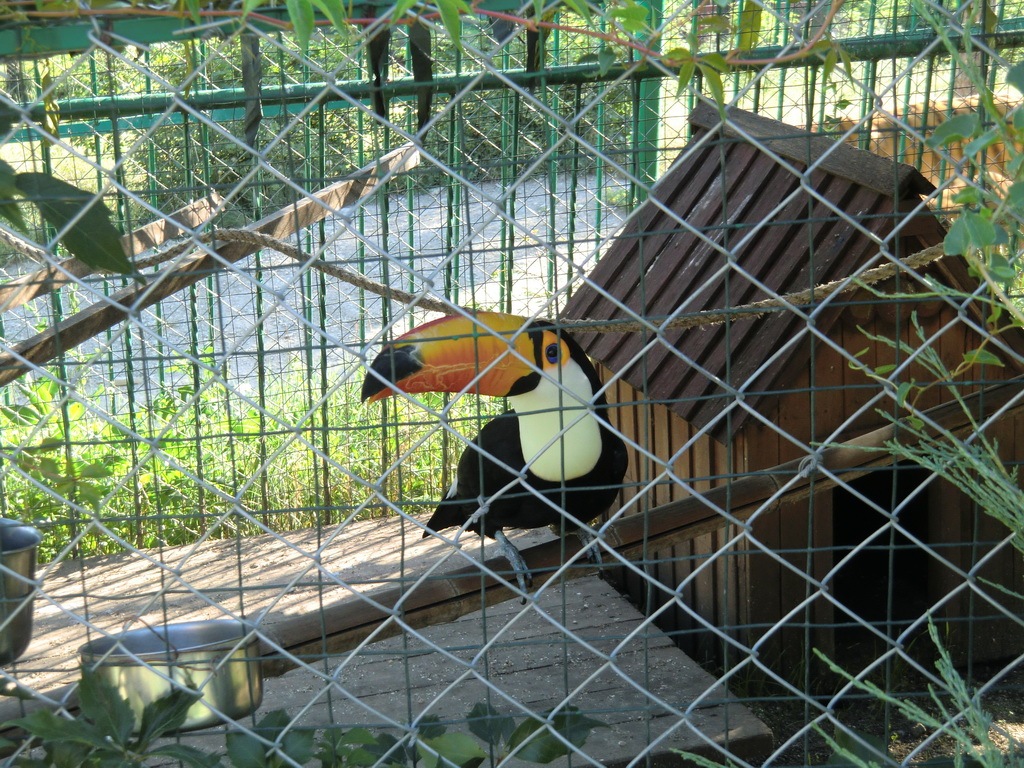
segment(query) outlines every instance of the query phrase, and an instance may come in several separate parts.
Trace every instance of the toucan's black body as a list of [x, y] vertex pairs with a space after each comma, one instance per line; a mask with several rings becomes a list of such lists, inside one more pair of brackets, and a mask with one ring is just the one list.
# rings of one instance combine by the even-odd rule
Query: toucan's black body
[[620, 489], [627, 461], [624, 443], [608, 429], [601, 429], [602, 449], [598, 463], [589, 473], [574, 479], [555, 482], [539, 478], [530, 471], [522, 472], [525, 463], [519, 437], [519, 420], [512, 410], [487, 423], [473, 442], [462, 454], [458, 464], [456, 483], [445, 500], [441, 502], [427, 523], [428, 528], [435, 531], [461, 526], [477, 512], [482, 503], [487, 505], [487, 511], [467, 529], [495, 539], [495, 532], [504, 528], [529, 529], [550, 526], [560, 528], [564, 519], [567, 530], [575, 528], [572, 518], [582, 523], [589, 523], [610, 507]]
[[553, 526], [561, 532], [587, 525], [610, 507], [619, 490], [628, 465], [625, 445], [607, 421], [607, 404], [597, 372], [578, 343], [551, 323], [496, 313], [478, 313], [469, 317], [449, 317], [420, 326], [386, 347], [372, 363], [363, 387], [363, 399], [374, 401], [400, 390], [412, 393], [429, 391], [472, 392], [508, 398], [514, 409], [487, 423], [461, 456], [452, 488], [427, 522], [428, 533], [466, 525], [466, 529], [497, 540], [515, 569], [522, 588], [530, 581], [523, 558], [503, 533], [504, 528], [526, 529]]

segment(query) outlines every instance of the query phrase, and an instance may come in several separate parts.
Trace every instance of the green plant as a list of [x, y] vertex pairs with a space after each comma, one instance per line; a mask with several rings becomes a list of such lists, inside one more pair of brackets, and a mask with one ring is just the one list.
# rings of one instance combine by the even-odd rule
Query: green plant
[[210, 768], [219, 764], [219, 759], [186, 745], [174, 743], [157, 743], [161, 738], [179, 729], [185, 720], [188, 710], [201, 695], [179, 688], [148, 705], [138, 723], [127, 701], [94, 671], [83, 667], [78, 690], [80, 710], [76, 718], [62, 717], [47, 709], [40, 709], [23, 718], [6, 723], [5, 727], [21, 728], [30, 735], [29, 747], [39, 745], [43, 756], [35, 756], [25, 749], [12, 763], [20, 768], [103, 768], [107, 766], [141, 767], [154, 758], [167, 758], [193, 768]]
[[[1019, 104], [1005, 113], [996, 104], [989, 77], [976, 60], [971, 36], [954, 37], [949, 24], [929, 5], [919, 0], [913, 4], [951, 54], [979, 100], [979, 110], [952, 117], [938, 125], [925, 142], [932, 149], [951, 149], [959, 147], [961, 157], [956, 164], [958, 173], [971, 181], [951, 199], [957, 210], [944, 242], [944, 251], [950, 255], [963, 255], [975, 275], [987, 285], [991, 295], [989, 324], [996, 328], [1007, 315], [1018, 326], [1024, 324], [1024, 314], [1009, 295], [1009, 289], [1018, 279], [1020, 268], [1014, 255], [1016, 234], [1024, 217], [1024, 154], [1019, 149], [1024, 141], [1024, 105]], [[1018, 63], [1006, 68], [1005, 83], [1020, 93], [1024, 93], [1024, 64]], [[1006, 163], [995, 167], [988, 156], [995, 147], [1007, 153]], [[987, 13], [984, 4], [970, 12]]]
[[[1024, 754], [1017, 749], [1003, 750], [991, 739], [992, 718], [986, 714], [979, 695], [971, 692], [969, 685], [956, 668], [933, 622], [929, 622], [929, 634], [938, 654], [936, 666], [942, 685], [928, 687], [931, 707], [926, 707], [909, 698], [894, 695], [872, 682], [859, 679], [842, 668], [817, 649], [816, 654], [834, 672], [856, 688], [889, 705], [912, 722], [920, 723], [932, 731], [940, 731], [954, 741], [949, 755], [937, 757], [920, 764], [936, 768], [959, 768], [963, 766], [983, 768], [1019, 768], [1024, 765]], [[818, 732], [833, 750], [832, 764], [852, 765], [864, 768], [886, 762], [887, 753], [885, 743], [876, 737], [837, 730], [834, 736], [816, 726]]]
[[[470, 734], [448, 731], [436, 717], [422, 717], [411, 741], [400, 741], [390, 734], [373, 732], [362, 728], [326, 731], [317, 754], [324, 768], [368, 768], [377, 764], [396, 768], [411, 765], [421, 765], [425, 768], [452, 766], [459, 768], [477, 768], [492, 754], [496, 762], [511, 756], [529, 762], [544, 764], [571, 754], [573, 747], [582, 747], [592, 731], [604, 723], [583, 715], [575, 707], [567, 707], [540, 717], [531, 716], [518, 721], [510, 715], [498, 713], [485, 703], [476, 703], [467, 716]], [[237, 768], [249, 768], [249, 764], [236, 764]], [[472, 735], [486, 746], [481, 746]]]
[[[435, 716], [421, 717], [414, 732], [401, 741], [389, 733], [377, 733], [365, 728], [327, 728], [318, 742], [314, 728], [292, 727], [292, 719], [283, 709], [270, 712], [249, 730], [229, 732], [226, 736], [226, 757], [233, 768], [285, 768], [293, 764], [304, 765], [316, 757], [323, 768], [368, 768], [375, 765], [399, 768], [406, 766], [477, 768], [492, 753], [501, 758], [512, 754], [519, 759], [544, 765], [583, 746], [592, 730], [604, 724], [581, 714], [572, 706], [538, 717], [529, 716], [518, 722], [511, 716], [497, 713], [487, 704], [477, 703], [467, 716], [470, 732], [486, 745], [487, 750], [468, 734], [448, 731]], [[11, 764], [20, 768], [135, 768], [154, 758], [169, 758], [191, 768], [210, 768], [221, 765], [221, 757], [181, 744], [158, 740], [174, 734], [183, 725], [189, 709], [202, 694], [179, 688], [146, 706], [138, 723], [127, 701], [93, 669], [82, 667], [79, 688], [79, 711], [76, 717], [62, 717], [44, 708], [0, 727], [23, 729], [31, 738]], [[0, 743], [7, 750], [17, 746], [10, 741]], [[42, 757], [31, 753], [38, 746]], [[17, 689], [4, 695], [20, 695]]]
[[294, 762], [303, 765], [312, 758], [315, 734], [313, 730], [289, 728], [291, 720], [283, 710], [276, 710], [269, 713], [257, 723], [252, 732], [232, 732], [226, 735], [227, 755], [232, 765], [238, 768], [284, 768]]
[[[377, 491], [414, 513], [441, 498], [449, 482], [436, 468], [447, 465], [443, 454], [460, 447], [419, 410], [396, 402], [389, 405], [385, 421], [380, 410], [360, 405], [357, 384], [342, 383], [323, 407], [311, 412], [309, 404], [294, 394], [308, 388], [305, 375], [299, 367], [267, 384], [260, 405], [213, 381], [184, 379], [185, 371], [171, 370], [149, 399], [125, 415], [116, 393], [93, 388], [89, 407], [66, 396], [63, 388], [49, 378], [25, 379], [8, 386], [8, 405], [0, 405], [0, 512], [42, 527], [47, 533], [39, 553], [44, 563], [57, 555], [63, 543], [85, 529], [77, 550], [84, 556], [122, 551], [121, 538], [140, 548], [189, 544], [205, 532], [215, 537], [263, 533], [263, 525], [277, 531], [298, 530], [346, 518], [364, 519], [387, 513], [375, 500]], [[449, 424], [466, 435], [477, 431], [490, 406], [465, 397], [446, 412]], [[219, 494], [238, 494], [245, 508], [281, 510], [256, 522], [230, 512], [232, 504]], [[409, 455], [386, 480], [372, 487], [353, 478], [381, 476], [382, 461], [391, 462], [407, 450]], [[424, 399], [433, 410], [444, 407], [440, 396]], [[382, 446], [393, 443], [399, 453], [384, 457]], [[245, 477], [253, 480], [237, 492]], [[95, 519], [103, 528], [87, 528]]]

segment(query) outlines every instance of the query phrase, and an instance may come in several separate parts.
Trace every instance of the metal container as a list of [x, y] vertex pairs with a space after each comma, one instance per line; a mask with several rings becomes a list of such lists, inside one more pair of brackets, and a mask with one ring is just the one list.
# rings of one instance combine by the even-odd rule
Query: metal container
[[203, 696], [189, 709], [182, 731], [203, 728], [223, 722], [221, 715], [234, 719], [244, 717], [258, 708], [262, 699], [262, 681], [258, 639], [253, 634], [241, 645], [249, 630], [243, 623], [231, 620], [211, 620], [166, 625], [161, 627], [146, 627], [91, 641], [79, 649], [83, 665], [93, 668], [129, 702], [139, 725], [144, 707], [172, 691], [171, 679], [181, 686], [200, 691]]
[[37, 587], [35, 576], [37, 549], [42, 537], [38, 529], [15, 520], [0, 519], [0, 665], [9, 664], [21, 656], [28, 647], [32, 634], [33, 600]]

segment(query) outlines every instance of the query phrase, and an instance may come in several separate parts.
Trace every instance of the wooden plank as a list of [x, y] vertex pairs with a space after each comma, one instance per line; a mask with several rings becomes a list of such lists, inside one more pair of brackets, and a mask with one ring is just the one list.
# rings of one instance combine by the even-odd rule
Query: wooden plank
[[[204, 253], [190, 259], [169, 274], [155, 276], [150, 285], [128, 288], [73, 315], [43, 332], [16, 345], [11, 351], [0, 354], [0, 385], [7, 384], [51, 359], [125, 320], [129, 316], [155, 304], [211, 274], [256, 252], [259, 248], [255, 244], [231, 242], [217, 248], [214, 254]], [[419, 162], [419, 151], [410, 143], [392, 152], [353, 175], [260, 220], [249, 228], [256, 232], [283, 239], [341, 209], [354, 204], [392, 174], [407, 170]]]
[[[186, 229], [195, 229], [206, 223], [224, 200], [218, 193], [212, 191], [205, 197], [192, 202], [169, 215], [148, 224], [122, 237], [121, 242], [129, 258], [185, 234]], [[95, 273], [95, 269], [75, 258], [71, 258], [0, 285], [0, 313], [15, 309], [33, 299]]]

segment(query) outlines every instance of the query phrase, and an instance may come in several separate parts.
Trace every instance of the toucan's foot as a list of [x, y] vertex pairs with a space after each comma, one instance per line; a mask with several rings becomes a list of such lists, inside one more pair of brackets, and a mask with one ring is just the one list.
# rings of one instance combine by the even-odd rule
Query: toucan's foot
[[598, 543], [598, 535], [593, 532], [589, 527], [579, 527], [578, 534], [582, 544], [582, 548], [587, 551], [587, 557], [591, 564], [592, 564], [600, 570], [603, 566], [603, 562], [600, 547]]
[[[519, 588], [525, 594], [532, 586], [532, 576], [529, 571], [525, 561], [521, 554], [504, 533], [500, 530], [495, 532], [495, 538], [498, 543], [503, 556], [507, 559], [512, 567], [516, 577]], [[522, 601], [525, 603], [525, 596]]]

